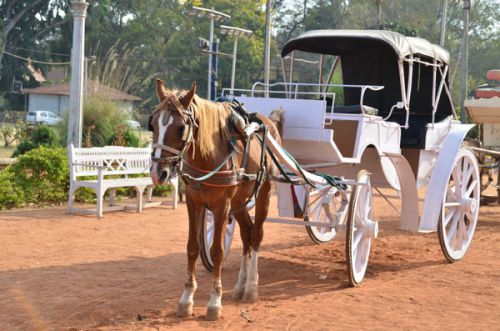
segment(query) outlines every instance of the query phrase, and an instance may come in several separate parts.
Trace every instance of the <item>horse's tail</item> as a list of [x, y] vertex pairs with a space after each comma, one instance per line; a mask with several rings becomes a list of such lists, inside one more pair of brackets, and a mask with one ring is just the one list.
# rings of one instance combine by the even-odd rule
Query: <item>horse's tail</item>
[[278, 130], [280, 137], [283, 137], [284, 116], [284, 109], [280, 108], [279, 108], [272, 111], [268, 118], [272, 121]]

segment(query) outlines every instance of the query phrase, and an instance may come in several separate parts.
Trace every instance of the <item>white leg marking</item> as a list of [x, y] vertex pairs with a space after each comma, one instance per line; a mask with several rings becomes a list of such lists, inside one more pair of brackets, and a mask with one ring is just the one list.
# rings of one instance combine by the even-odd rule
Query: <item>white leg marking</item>
[[213, 287], [212, 287], [210, 299], [208, 303], [208, 307], [215, 307], [219, 308], [222, 307], [221, 301], [222, 295], [222, 287], [221, 280], [220, 278], [213, 280]]
[[185, 283], [184, 290], [179, 301], [179, 304], [177, 312], [177, 316], [182, 317], [188, 316], [192, 315], [192, 310], [194, 303], [194, 295], [197, 288], [197, 283], [195, 277], [187, 274]]
[[258, 271], [258, 251], [251, 249], [251, 256], [250, 265], [248, 270], [248, 274], [246, 283], [245, 290], [244, 300], [253, 301], [257, 300], [258, 292], [258, 282], [259, 278]]
[[242, 255], [242, 260], [238, 278], [237, 282], [233, 290], [233, 298], [234, 300], [238, 300], [242, 299], [244, 290], [245, 288], [247, 278], [248, 262], [247, 254]]
[[217, 320], [221, 318], [222, 306], [221, 300], [222, 298], [222, 286], [220, 278], [214, 278], [213, 285], [211, 293], [210, 299], [207, 306], [207, 312], [205, 318], [207, 320]]

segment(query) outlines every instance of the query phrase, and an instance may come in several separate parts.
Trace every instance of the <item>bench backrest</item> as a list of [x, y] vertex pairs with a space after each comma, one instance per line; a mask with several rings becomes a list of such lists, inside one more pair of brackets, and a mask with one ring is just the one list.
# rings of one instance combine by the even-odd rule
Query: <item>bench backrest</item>
[[151, 161], [151, 150], [149, 147], [145, 148], [141, 148], [114, 146], [97, 147], [87, 148], [77, 148], [70, 144], [69, 151], [69, 155], [71, 178], [74, 179], [81, 176], [96, 176], [99, 170], [92, 166], [97, 166], [106, 167], [103, 171], [103, 175], [120, 175], [149, 174]]

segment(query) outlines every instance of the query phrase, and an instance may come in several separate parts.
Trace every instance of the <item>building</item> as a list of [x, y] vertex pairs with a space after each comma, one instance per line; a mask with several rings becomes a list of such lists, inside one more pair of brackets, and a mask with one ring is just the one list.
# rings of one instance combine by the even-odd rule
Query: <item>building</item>
[[[69, 109], [70, 81], [66, 82], [42, 86], [35, 88], [27, 88], [22, 90], [21, 92], [27, 96], [27, 111], [32, 111], [41, 110], [50, 111], [58, 115]], [[133, 102], [141, 100], [139, 97], [128, 94], [95, 81], [89, 80], [87, 83], [87, 91], [86, 95], [99, 97], [105, 100], [113, 101], [119, 103], [124, 111], [132, 112], [133, 108]]]

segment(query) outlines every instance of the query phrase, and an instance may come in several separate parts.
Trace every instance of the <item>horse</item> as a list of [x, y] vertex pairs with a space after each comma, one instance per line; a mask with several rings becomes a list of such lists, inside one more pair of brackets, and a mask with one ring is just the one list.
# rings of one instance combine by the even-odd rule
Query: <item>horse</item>
[[[156, 90], [159, 103], [150, 118], [150, 128], [153, 132], [153, 145], [151, 175], [154, 184], [162, 184], [178, 174], [186, 183], [185, 193], [189, 219], [189, 233], [187, 245], [187, 271], [183, 291], [178, 304], [176, 316], [184, 317], [193, 315], [194, 295], [197, 288], [195, 273], [195, 265], [200, 253], [200, 236], [203, 208], [208, 208], [214, 215], [214, 235], [210, 255], [214, 266], [212, 287], [205, 320], [219, 320], [222, 314], [222, 294], [221, 271], [224, 255], [223, 241], [229, 213], [238, 221], [243, 247], [242, 258], [238, 278], [233, 290], [233, 299], [252, 302], [258, 299], [258, 261], [260, 245], [263, 239], [263, 224], [268, 214], [271, 192], [271, 177], [277, 175], [277, 170], [260, 139], [248, 137], [244, 138], [235, 128], [233, 111], [229, 102], [211, 102], [196, 95], [196, 81], [189, 91], [168, 90], [162, 80], [156, 79]], [[283, 115], [282, 111], [275, 111], [268, 117], [257, 115], [264, 126], [277, 142], [281, 144], [280, 132]], [[255, 219], [253, 223], [246, 207], [247, 202], [255, 195]], [[197, 175], [199, 181], [194, 180]]]

